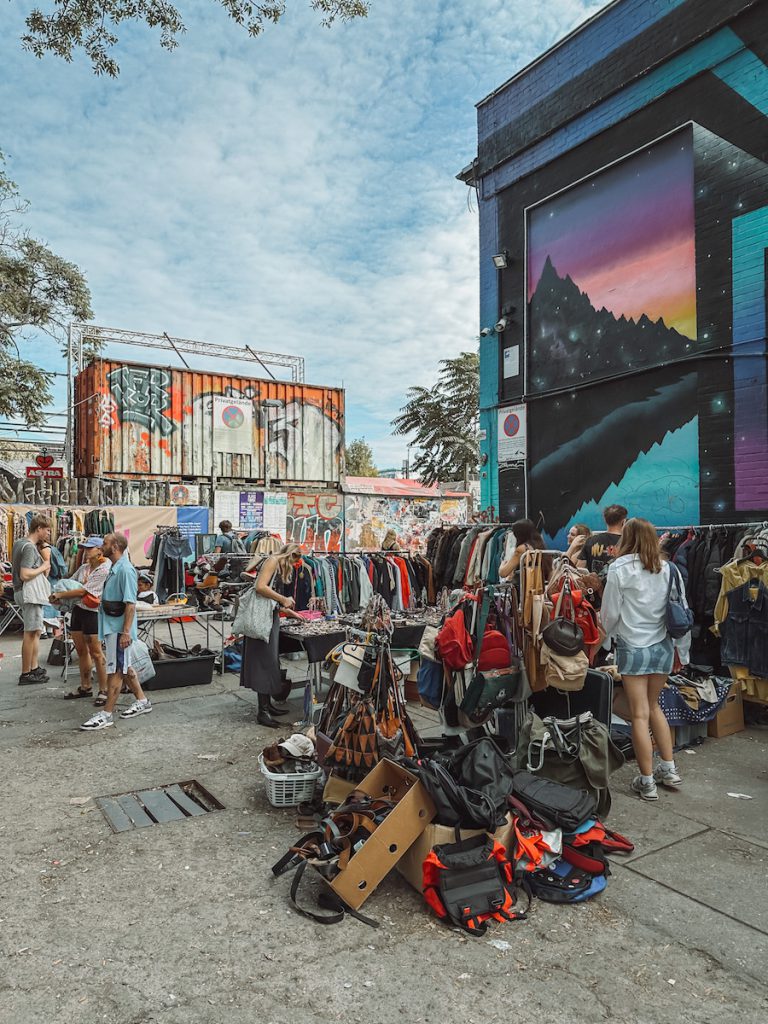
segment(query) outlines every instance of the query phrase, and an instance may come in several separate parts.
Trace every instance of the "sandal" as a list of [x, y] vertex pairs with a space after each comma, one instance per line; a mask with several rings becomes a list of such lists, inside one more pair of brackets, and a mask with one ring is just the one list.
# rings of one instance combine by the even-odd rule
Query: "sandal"
[[93, 695], [91, 689], [82, 689], [78, 687], [75, 691], [64, 694], [64, 700], [71, 700], [83, 698], [91, 698]]
[[107, 693], [103, 691], [99, 691], [96, 698], [93, 703], [93, 706], [98, 707], [102, 707], [106, 704], [108, 697]]

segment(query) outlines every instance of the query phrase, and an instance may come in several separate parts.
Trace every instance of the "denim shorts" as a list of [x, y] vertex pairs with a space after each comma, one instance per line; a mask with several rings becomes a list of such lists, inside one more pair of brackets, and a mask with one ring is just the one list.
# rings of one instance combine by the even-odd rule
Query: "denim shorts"
[[667, 636], [664, 640], [648, 647], [632, 647], [620, 638], [616, 639], [616, 665], [620, 675], [643, 676], [654, 674], [661, 674], [668, 675], [672, 670], [674, 659], [674, 646], [671, 638]]

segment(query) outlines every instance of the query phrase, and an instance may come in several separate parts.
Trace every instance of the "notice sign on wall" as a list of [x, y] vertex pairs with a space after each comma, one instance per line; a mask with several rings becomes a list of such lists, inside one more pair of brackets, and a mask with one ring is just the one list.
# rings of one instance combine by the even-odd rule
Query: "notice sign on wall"
[[253, 405], [250, 400], [236, 399], [223, 396], [213, 396], [213, 439], [214, 451], [235, 454], [253, 454]]
[[521, 404], [500, 409], [498, 415], [498, 458], [500, 463], [526, 459], [526, 406]]
[[260, 491], [247, 491], [240, 492], [239, 505], [239, 528], [247, 530], [260, 529], [264, 527], [264, 493]]
[[274, 535], [278, 535], [282, 540], [286, 540], [287, 526], [287, 493], [264, 493], [263, 522], [264, 529]]

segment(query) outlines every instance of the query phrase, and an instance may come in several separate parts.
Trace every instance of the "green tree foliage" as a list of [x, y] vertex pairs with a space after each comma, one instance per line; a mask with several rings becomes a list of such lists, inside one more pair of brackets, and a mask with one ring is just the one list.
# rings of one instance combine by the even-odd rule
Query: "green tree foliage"
[[438, 378], [433, 388], [413, 387], [407, 390], [408, 401], [392, 424], [395, 435], [409, 435], [418, 451], [412, 466], [427, 484], [464, 478], [465, 482], [477, 468], [479, 459], [479, 358], [477, 352], [465, 352], [453, 359], [441, 360]]
[[42, 243], [30, 237], [23, 227], [23, 218], [29, 206], [20, 198], [16, 185], [5, 175], [3, 158], [0, 153], [0, 415], [18, 417], [32, 426], [44, 422], [44, 410], [51, 398], [49, 373], [39, 366], [20, 357], [18, 343], [30, 329], [43, 332], [64, 343], [67, 322], [91, 318], [90, 293], [83, 275], [75, 265], [57, 256]]
[[378, 470], [375, 465], [372, 449], [363, 438], [353, 440], [346, 448], [345, 453], [346, 474], [352, 476], [373, 477], [378, 476]]
[[[178, 45], [179, 36], [186, 31], [181, 12], [168, 0], [52, 0], [52, 9], [47, 13], [38, 8], [33, 9], [26, 19], [27, 32], [22, 37], [23, 46], [39, 57], [50, 51], [70, 63], [76, 51], [83, 50], [90, 60], [94, 73], [116, 77], [119, 73], [119, 66], [110, 51], [118, 43], [117, 30], [123, 22], [141, 22], [160, 32], [160, 45], [170, 51]], [[252, 38], [259, 35], [267, 23], [277, 23], [285, 12], [286, 0], [268, 0], [261, 2], [246, 0], [215, 0], [232, 20], [245, 29]], [[327, 27], [337, 20], [347, 21], [368, 15], [369, 0], [309, 0], [310, 7], [322, 15], [322, 24]]]

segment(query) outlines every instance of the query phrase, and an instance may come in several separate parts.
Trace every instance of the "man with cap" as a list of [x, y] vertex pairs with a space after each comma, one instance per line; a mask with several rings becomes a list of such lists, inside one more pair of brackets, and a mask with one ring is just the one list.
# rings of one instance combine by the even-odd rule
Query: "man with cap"
[[107, 678], [105, 657], [99, 637], [98, 614], [102, 591], [111, 567], [110, 563], [103, 555], [103, 537], [90, 535], [81, 545], [85, 553], [83, 564], [66, 582], [70, 589], [58, 591], [51, 595], [51, 602], [74, 601], [69, 630], [77, 653], [80, 676], [78, 689], [65, 694], [65, 699], [87, 698], [92, 696], [92, 671], [95, 666], [100, 696], [106, 697]]

